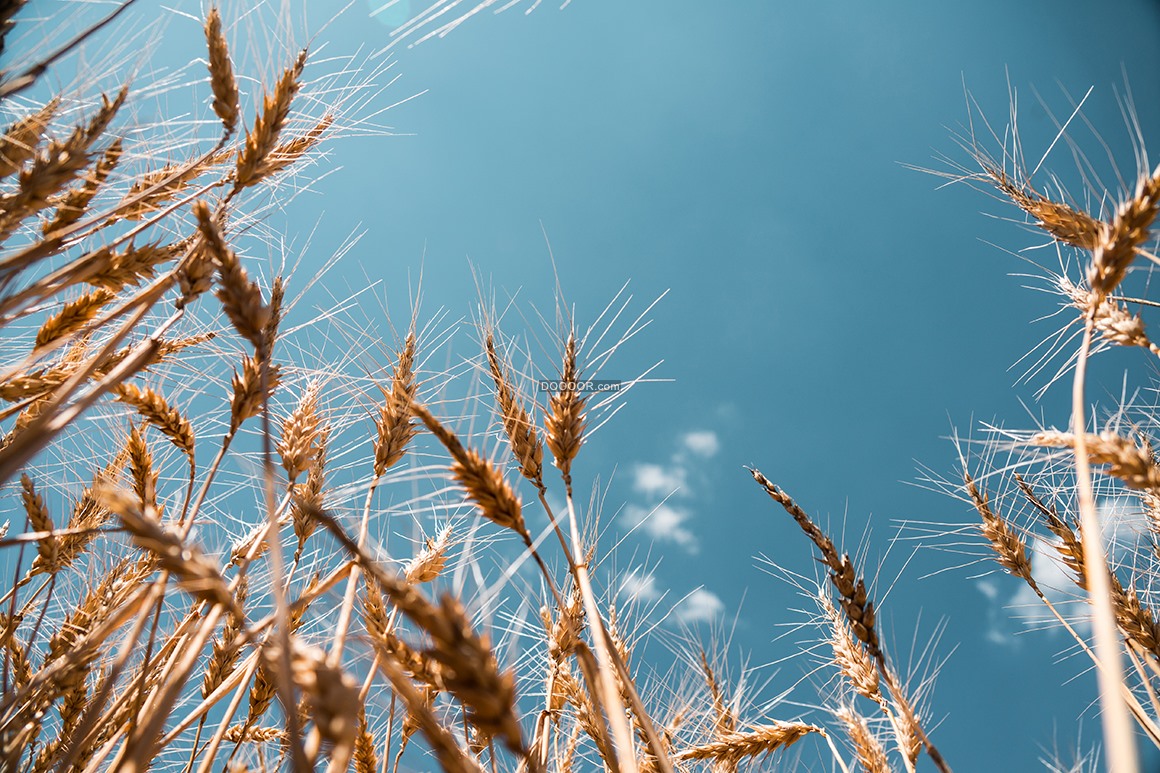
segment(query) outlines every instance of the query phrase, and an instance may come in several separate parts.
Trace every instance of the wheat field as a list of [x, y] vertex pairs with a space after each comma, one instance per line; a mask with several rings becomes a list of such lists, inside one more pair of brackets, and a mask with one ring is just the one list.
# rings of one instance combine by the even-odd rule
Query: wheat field
[[[473, 309], [429, 310], [417, 281], [406, 313], [389, 315], [351, 298], [315, 315], [302, 299], [326, 278], [301, 270], [278, 216], [326, 170], [328, 146], [352, 136], [387, 135], [377, 120], [389, 59], [334, 51], [313, 37], [289, 47], [252, 31], [279, 28], [282, 10], [262, 7], [266, 26], [247, 26], [236, 8], [205, 5], [190, 66], [156, 80], [138, 57], [117, 8], [39, 41], [34, 0], [0, 3], [0, 35], [30, 49], [0, 70], [4, 126], [0, 141], [0, 481], [5, 491], [0, 548], [10, 580], [0, 600], [0, 770], [49, 770], [662, 771], [801, 769], [900, 771], [973, 769], [939, 750], [950, 696], [931, 693], [878, 615], [886, 591], [873, 558], [804, 505], [812, 496], [758, 466], [748, 467], [754, 506], [801, 531], [792, 579], [813, 641], [797, 655], [815, 688], [811, 696], [759, 704], [717, 641], [683, 637], [678, 658], [654, 661], [648, 616], [616, 592], [639, 566], [620, 557], [600, 515], [607, 505], [581, 465], [592, 438], [652, 373], [637, 373], [606, 393], [583, 385], [616, 375], [619, 352], [639, 335], [654, 307], [615, 290], [606, 308], [576, 309], [560, 290], [545, 311], [502, 298], [482, 277]], [[1022, 432], [989, 425], [955, 443], [958, 467], [932, 472], [924, 483], [975, 511], [976, 519], [941, 536], [982, 556], [1031, 592], [1089, 665], [1107, 770], [1139, 771], [1142, 745], [1160, 746], [1160, 624], [1153, 609], [1154, 538], [1160, 534], [1160, 465], [1152, 444], [1157, 414], [1135, 399], [1094, 407], [1088, 362], [1122, 348], [1145, 375], [1160, 352], [1146, 328], [1160, 181], [1142, 142], [1123, 183], [1075, 197], [1027, 160], [1012, 115], [1005, 129], [976, 108], [935, 174], [1003, 201], [1006, 214], [1051, 246], [1036, 278], [1059, 309], [1049, 388], [1070, 391], [1070, 413]], [[397, 42], [438, 39], [492, 7], [442, 1], [403, 25]], [[1110, 507], [1142, 514], [1143, 541], [1123, 552], [1105, 526]]]

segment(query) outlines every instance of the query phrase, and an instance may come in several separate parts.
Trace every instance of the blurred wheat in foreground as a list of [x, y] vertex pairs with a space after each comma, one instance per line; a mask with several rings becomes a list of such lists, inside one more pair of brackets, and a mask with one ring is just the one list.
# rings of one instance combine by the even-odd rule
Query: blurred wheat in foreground
[[[520, 337], [504, 334], [493, 303], [481, 303], [473, 330], [478, 347], [466, 366], [448, 371], [433, 365], [456, 331], [439, 315], [425, 323], [418, 307], [390, 346], [371, 333], [355, 347], [384, 355], [312, 361], [291, 320], [298, 278], [256, 258], [283, 247], [266, 221], [290, 176], [316, 162], [319, 145], [354, 124], [374, 78], [341, 82], [353, 68], [314, 72], [310, 51], [267, 52], [282, 63], [273, 75], [236, 70], [232, 26], [212, 7], [204, 17], [205, 61], [191, 65], [196, 121], [182, 128], [142, 122], [148, 100], [183, 92], [179, 81], [145, 84], [128, 78], [100, 93], [84, 71], [76, 88], [48, 94], [44, 74], [105, 33], [102, 23], [0, 76], [5, 129], [0, 139], [1, 480], [7, 491], [1, 566], [13, 574], [0, 602], [0, 767], [4, 770], [399, 770], [400, 765], [448, 771], [725, 771], [797, 763], [791, 745], [811, 743], [824, 766], [845, 771], [917, 770], [923, 756], [940, 771], [951, 770], [932, 737], [925, 685], [911, 685], [883, 640], [867, 575], [778, 484], [753, 468], [754, 482], [811, 542], [826, 578], [812, 589], [831, 679], [817, 709], [777, 717], [754, 709], [717, 653], [693, 648], [687, 672], [667, 680], [639, 663], [634, 622], [608, 595], [592, 505], [574, 495], [574, 468], [590, 431], [614, 410], [616, 398], [564, 389], [535, 400], [528, 380], [541, 374], [566, 384], [594, 376], [640, 323], [616, 331], [629, 302], [619, 297], [587, 327], [559, 312], [555, 361], [534, 363]], [[1160, 473], [1149, 436], [1151, 417], [1120, 410], [1099, 427], [1083, 418], [1086, 360], [1111, 345], [1157, 353], [1137, 309], [1149, 303], [1123, 290], [1137, 265], [1153, 260], [1150, 229], [1160, 207], [1160, 176], [1141, 170], [1136, 188], [1091, 213], [1035, 189], [1016, 152], [995, 161], [971, 142], [977, 167], [961, 176], [996, 187], [1052, 238], [1080, 270], [1052, 280], [1082, 332], [1072, 360], [1076, 413], [1067, 429], [1008, 434], [964, 458], [961, 478], [945, 485], [974, 505], [998, 565], [1029, 586], [1099, 666], [1102, 713], [1113, 770], [1134, 770], [1133, 725], [1160, 745], [1160, 626], [1152, 609], [1148, 553], [1112, 557], [1101, 540], [1096, 498], [1122, 497], [1147, 515], [1148, 527], [1160, 535]], [[1060, 560], [1094, 610], [1092, 642], [1039, 586], [1034, 556], [1045, 552]], [[21, 2], [0, 3], [0, 35], [8, 35]], [[356, 336], [356, 326], [328, 320], [331, 335]]]

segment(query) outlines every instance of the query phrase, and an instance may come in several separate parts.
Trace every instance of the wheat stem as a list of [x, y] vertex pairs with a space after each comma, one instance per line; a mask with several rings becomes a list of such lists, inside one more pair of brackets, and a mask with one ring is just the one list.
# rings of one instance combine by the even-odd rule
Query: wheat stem
[[1109, 770], [1119, 773], [1134, 773], [1138, 767], [1134, 732], [1121, 693], [1124, 678], [1122, 664], [1120, 640], [1111, 603], [1109, 572], [1101, 536], [1101, 526], [1096, 510], [1086, 444], [1085, 391], [1086, 368], [1093, 337], [1095, 319], [1094, 307], [1087, 319], [1073, 379], [1072, 422], [1075, 439], [1075, 466], [1084, 551], [1084, 569], [1089, 587], [1089, 599], [1093, 608], [1093, 625], [1102, 722], [1106, 744], [1105, 754]]

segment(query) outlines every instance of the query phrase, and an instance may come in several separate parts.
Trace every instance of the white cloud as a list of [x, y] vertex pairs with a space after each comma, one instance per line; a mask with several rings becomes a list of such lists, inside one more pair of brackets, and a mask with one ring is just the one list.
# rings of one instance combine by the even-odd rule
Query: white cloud
[[[1025, 582], [1009, 576], [998, 578], [988, 577], [977, 582], [976, 587], [994, 604], [985, 638], [993, 643], [1009, 646], [1017, 645], [1014, 627], [1020, 625], [1025, 628], [1044, 629], [1060, 633], [1064, 632], [1059, 622], [1043, 602]], [[1090, 618], [1087, 606], [1082, 600], [1082, 594], [1075, 585], [1071, 574], [1051, 545], [1042, 545], [1030, 551], [1033, 575], [1044, 595], [1076, 631], [1083, 636], [1090, 632]]]
[[625, 506], [623, 521], [629, 529], [639, 529], [654, 540], [675, 543], [691, 553], [697, 553], [699, 546], [699, 540], [691, 527], [694, 513], [690, 507], [670, 504], [674, 501], [691, 504], [696, 500], [688, 484], [688, 479], [697, 475], [699, 462], [718, 453], [720, 444], [717, 434], [711, 430], [690, 430], [679, 435], [675, 448], [667, 463], [639, 462], [631, 466], [631, 483], [638, 500]]
[[717, 453], [720, 447], [718, 436], [711, 430], [690, 431], [683, 436], [682, 441], [683, 446], [698, 456], [711, 457]]
[[624, 517], [631, 529], [639, 527], [655, 540], [674, 542], [692, 553], [697, 552], [699, 545], [694, 533], [683, 525], [691, 518], [689, 512], [666, 503], [662, 503], [650, 509], [634, 505], [625, 506]]
[[713, 621], [724, 611], [724, 604], [719, 597], [707, 590], [700, 588], [689, 594], [674, 610], [674, 617], [683, 624], [693, 624]]
[[1149, 532], [1149, 523], [1139, 500], [1133, 497], [1120, 496], [1100, 500], [1097, 504], [1097, 514], [1102, 526], [1102, 535], [1106, 546], [1117, 556], [1134, 549], [1141, 539], [1142, 535], [1146, 536]]
[[998, 584], [993, 578], [987, 577], [977, 581], [976, 586], [979, 591], [990, 601], [994, 601], [998, 598], [1000, 591]]
[[997, 625], [990, 625], [986, 631], [984, 637], [986, 641], [997, 646], [1012, 647], [1018, 647], [1019, 641], [1010, 633], [1002, 631]]
[[[1015, 634], [1019, 626], [1026, 628], [1043, 628], [1056, 633], [1065, 633], [1056, 618], [1039, 597], [1023, 582], [1010, 577], [993, 575], [977, 581], [976, 586], [993, 604], [985, 637], [989, 641], [1006, 646], [1018, 645]], [[1071, 571], [1066, 568], [1052, 544], [1039, 543], [1030, 551], [1033, 575], [1046, 598], [1080, 635], [1088, 635], [1090, 631], [1090, 614], [1082, 593], [1074, 584]], [[1103, 498], [1097, 502], [1097, 513], [1106, 550], [1116, 559], [1122, 560], [1140, 547], [1141, 541], [1149, 539], [1147, 518], [1138, 500], [1129, 496]]]
[[655, 577], [652, 573], [634, 569], [626, 573], [622, 579], [619, 592], [621, 596], [629, 601], [652, 602], [660, 598], [662, 594]]
[[633, 485], [635, 490], [649, 496], [667, 496], [680, 489], [685, 485], [685, 470], [680, 467], [665, 467], [657, 464], [645, 463], [637, 463], [634, 468], [634, 478]]

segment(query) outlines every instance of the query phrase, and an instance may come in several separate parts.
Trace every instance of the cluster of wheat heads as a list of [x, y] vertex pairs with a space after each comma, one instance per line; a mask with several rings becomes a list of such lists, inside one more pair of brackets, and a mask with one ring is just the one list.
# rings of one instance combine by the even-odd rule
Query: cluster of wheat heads
[[[1032, 229], [1050, 238], [1031, 255], [1051, 255], [1054, 266], [1032, 258], [1045, 289], [1059, 300], [1058, 312], [1048, 317], [1064, 321], [1032, 359], [1031, 373], [1049, 373], [1048, 387], [1070, 375], [1071, 415], [1063, 430], [1042, 426], [1022, 433], [985, 425], [982, 437], [957, 442], [961, 465], [956, 476], [931, 481], [969, 504], [979, 516], [977, 531], [989, 554], [1005, 572], [1020, 580], [1045, 611], [1031, 618], [1056, 622], [1071, 636], [1096, 675], [1108, 770], [1137, 771], [1137, 738], [1160, 746], [1160, 628], [1156, 623], [1155, 541], [1160, 532], [1160, 469], [1153, 447], [1157, 429], [1155, 409], [1127, 390], [1127, 383], [1154, 377], [1154, 358], [1160, 351], [1147, 332], [1144, 315], [1158, 303], [1148, 298], [1149, 280], [1156, 261], [1154, 228], [1160, 205], [1160, 168], [1151, 168], [1130, 98], [1121, 104], [1129, 121], [1137, 166], [1130, 175], [1114, 170], [1116, 185], [1103, 184], [1100, 173], [1064, 124], [1051, 146], [1070, 145], [1086, 190], [1078, 201], [1046, 167], [1046, 158], [1033, 166], [1026, 163], [1013, 108], [1003, 139], [983, 120], [990, 140], [1003, 149], [997, 156], [985, 150], [972, 129], [962, 141], [974, 163], [946, 175], [992, 192], [998, 199], [1015, 205]], [[1092, 409], [1088, 403], [1089, 360], [1114, 348], [1143, 357], [1112, 362], [1112, 373], [1125, 361], [1137, 363], [1128, 378], [1122, 372], [1113, 379], [1126, 387], [1122, 398], [1109, 409]]]
[[[1058, 178], [1025, 162], [1014, 113], [1003, 140], [984, 122], [990, 138], [1003, 148], [998, 158], [985, 150], [972, 129], [961, 144], [971, 155], [973, 167], [956, 166], [946, 177], [994, 192], [1020, 210], [1031, 227], [1051, 237], [1046, 246], [1059, 265], [1038, 267], [1048, 291], [1059, 298], [1064, 323], [1033, 358], [1032, 374], [1060, 364], [1047, 386], [1070, 374], [1071, 416], [1065, 431], [1042, 426], [1022, 433], [985, 425], [983, 439], [956, 440], [961, 465], [955, 477], [932, 476], [927, 482], [969, 504], [979, 518], [970, 544], [986, 546], [988, 558], [1023, 583], [1050, 620], [1066, 630], [1096, 675], [1108, 770], [1138, 771], [1137, 738], [1160, 747], [1160, 619], [1157, 612], [1156, 545], [1160, 535], [1160, 459], [1154, 451], [1158, 429], [1155, 404], [1127, 393], [1109, 410], [1092, 412], [1088, 405], [1088, 363], [1095, 355], [1122, 347], [1139, 353], [1142, 378], [1153, 378], [1160, 348], [1147, 333], [1144, 314], [1160, 303], [1147, 297], [1154, 264], [1158, 262], [1154, 229], [1160, 208], [1160, 167], [1151, 167], [1130, 101], [1125, 102], [1136, 159], [1135, 173], [1108, 187], [1063, 124], [1056, 141], [1070, 145], [1087, 188], [1084, 206], [1066, 194]], [[752, 477], [792, 518], [812, 542], [830, 582], [818, 588], [819, 622], [831, 634], [827, 665], [843, 677], [830, 711], [845, 729], [863, 771], [892, 770], [886, 738], [908, 771], [924, 751], [938, 770], [948, 770], [876, 629], [876, 610], [861, 570], [784, 490], [753, 468]], [[861, 696], [885, 715], [877, 729], [860, 714], [854, 702]], [[942, 541], [963, 536], [957, 528], [924, 527], [922, 536]], [[1073, 585], [1074, 593], [1058, 586], [1061, 579]]]
[[[266, 85], [236, 72], [228, 25], [212, 7], [204, 17], [205, 54], [195, 79], [205, 105], [189, 136], [143, 131], [133, 103], [166, 90], [132, 82], [102, 94], [63, 92], [37, 100], [57, 56], [0, 73], [0, 104], [7, 126], [0, 138], [0, 432], [0, 477], [10, 529], [0, 536], [0, 563], [12, 580], [0, 599], [0, 768], [6, 770], [219, 769], [521, 771], [728, 771], [766, 765], [786, 748], [812, 735], [842, 771], [951, 769], [932, 739], [923, 683], [914, 686], [888, 652], [865, 573], [781, 487], [753, 469], [753, 478], [814, 544], [827, 578], [815, 591], [828, 668], [840, 686], [818, 710], [791, 719], [752, 709], [717, 658], [696, 650], [690, 673], [667, 680], [640, 662], [636, 639], [599, 546], [594, 521], [600, 505], [575, 497], [574, 464], [614, 402], [566, 386], [597, 373], [638, 324], [616, 340], [608, 335], [627, 307], [617, 304], [585, 330], [561, 314], [553, 355], [536, 366], [528, 345], [503, 333], [493, 304], [479, 313], [477, 349], [461, 361], [442, 353], [457, 327], [442, 316], [422, 325], [417, 310], [392, 346], [362, 340], [385, 352], [385, 364], [360, 355], [303, 365], [316, 342], [295, 343], [291, 274], [264, 277], [249, 237], [270, 248], [264, 220], [283, 181], [349, 120], [338, 104], [351, 94], [318, 75], [309, 51], [292, 52]], [[1099, 665], [1109, 748], [1117, 771], [1134, 769], [1130, 716], [1150, 740], [1160, 742], [1160, 629], [1152, 610], [1151, 549], [1119, 552], [1102, 540], [1096, 501], [1139, 510], [1160, 535], [1160, 472], [1149, 440], [1150, 414], [1119, 410], [1105, 427], [1088, 432], [1083, 410], [1086, 360], [1110, 345], [1158, 353], [1137, 310], [1147, 299], [1124, 291], [1149, 252], [1160, 196], [1160, 177], [1144, 169], [1133, 186], [1086, 209], [1035, 188], [1018, 151], [995, 160], [970, 144], [980, 167], [964, 176], [999, 189], [1048, 233], [1078, 277], [1060, 271], [1053, 284], [1078, 322], [1073, 429], [1007, 435], [968, 459], [954, 487], [981, 515], [981, 533], [1004, 569], [1024, 581]], [[1036, 555], [1056, 556], [1094, 610], [1094, 646], [1041, 581]], [[532, 373], [566, 385], [544, 393], [529, 387]], [[0, 3], [1, 36], [21, 3]]]
[[[2, 72], [0, 92], [9, 122], [0, 140], [0, 332], [3, 337], [1, 478], [10, 528], [0, 539], [10, 586], [0, 597], [0, 768], [7, 770], [397, 770], [406, 755], [446, 771], [603, 769], [620, 772], [739, 768], [822, 730], [808, 723], [745, 715], [707, 659], [694, 689], [646, 687], [633, 665], [634, 640], [594, 570], [602, 564], [591, 522], [573, 496], [573, 464], [606, 404], [567, 385], [595, 372], [617, 344], [601, 343], [609, 328], [561, 326], [557, 360], [540, 370], [564, 386], [535, 400], [492, 313], [481, 315], [479, 353], [464, 372], [486, 384], [486, 413], [496, 430], [470, 436], [458, 430], [466, 416], [441, 396], [450, 372], [423, 366], [449, 329], [412, 320], [385, 366], [350, 387], [338, 363], [299, 367], [286, 325], [292, 276], [264, 280], [242, 242], [262, 229], [260, 202], [333, 131], [341, 113], [325, 108], [314, 118], [302, 106], [326, 107], [326, 89], [310, 78], [310, 52], [294, 52], [265, 87], [236, 72], [227, 26], [214, 7], [204, 17], [205, 67], [197, 77], [213, 139], [144, 132], [127, 117], [149, 86], [127, 84], [105, 95], [63, 93], [35, 102], [58, 52], [27, 68]], [[424, 510], [438, 527], [397, 544]], [[489, 616], [514, 610], [513, 622], [491, 635]], [[5, 34], [20, 3], [3, 5]], [[536, 501], [536, 516], [525, 514], [522, 490]], [[513, 579], [521, 562], [532, 579]]]

